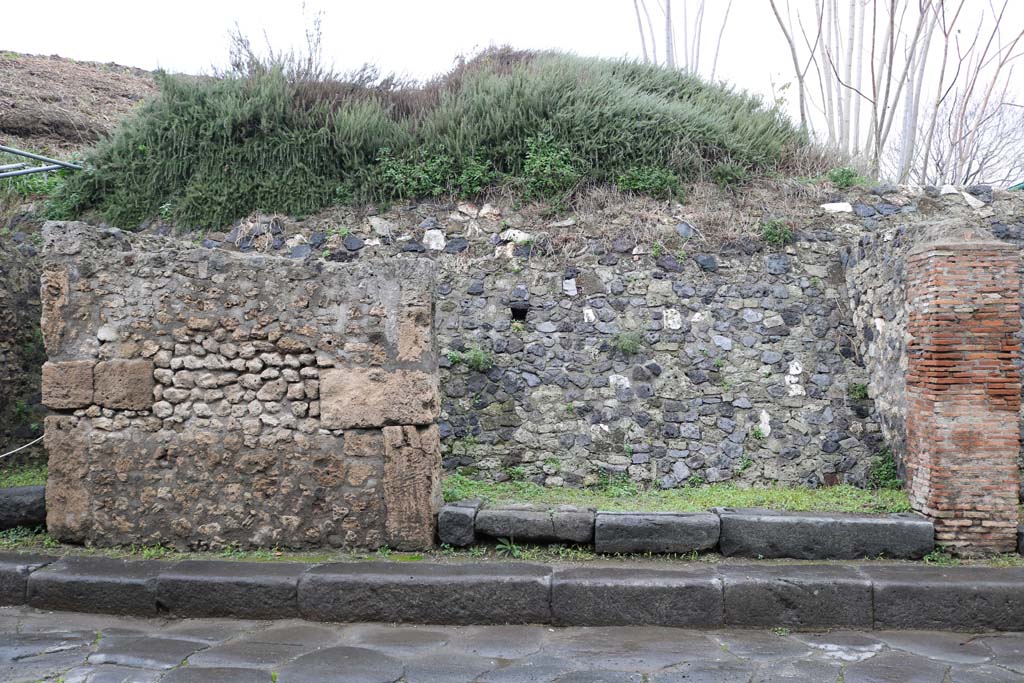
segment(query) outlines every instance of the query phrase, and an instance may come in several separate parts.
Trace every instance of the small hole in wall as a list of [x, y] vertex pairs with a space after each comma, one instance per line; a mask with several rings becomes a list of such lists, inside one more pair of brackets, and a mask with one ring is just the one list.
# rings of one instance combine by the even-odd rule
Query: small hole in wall
[[526, 321], [529, 308], [527, 304], [514, 304], [510, 307], [511, 315], [511, 319], [514, 321]]

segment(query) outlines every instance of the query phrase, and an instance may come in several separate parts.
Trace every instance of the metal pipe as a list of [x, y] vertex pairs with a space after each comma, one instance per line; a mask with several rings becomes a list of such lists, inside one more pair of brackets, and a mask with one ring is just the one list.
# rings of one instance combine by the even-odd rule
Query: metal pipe
[[2, 173], [0, 173], [0, 179], [42, 172], [54, 171], [59, 170], [64, 167], [57, 165], [50, 165], [48, 166], [42, 166], [34, 167]]
[[55, 164], [61, 167], [69, 168], [77, 170], [82, 170], [82, 166], [53, 159], [14, 148], [2, 145], [0, 145], [0, 152], [5, 152], [16, 155], [22, 156], [51, 164]]
[[14, 164], [0, 165], [0, 172], [14, 170], [27, 167], [29, 165], [25, 163], [16, 163]]

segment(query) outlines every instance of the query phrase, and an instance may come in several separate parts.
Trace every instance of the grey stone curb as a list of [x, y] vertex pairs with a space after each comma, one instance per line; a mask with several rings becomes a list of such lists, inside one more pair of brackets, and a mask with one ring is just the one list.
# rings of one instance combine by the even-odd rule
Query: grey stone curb
[[364, 621], [439, 624], [547, 624], [570, 626], [654, 625], [663, 626], [821, 629], [834, 628], [987, 631], [1024, 630], [1024, 568], [938, 567], [923, 565], [692, 565], [662, 569], [631, 567], [556, 567], [523, 563], [415, 564], [376, 562], [321, 564], [208, 561], [132, 561], [92, 557], [55, 558], [28, 554], [0, 553], [0, 603], [66, 611], [177, 617], [303, 618], [316, 621]]
[[438, 514], [438, 532], [441, 542], [455, 546], [471, 545], [480, 536], [511, 539], [517, 542], [537, 542], [593, 543], [597, 553], [683, 553], [717, 549], [725, 556], [816, 560], [873, 558], [920, 559], [934, 550], [934, 526], [930, 520], [915, 514], [865, 515], [805, 512], [795, 513], [761, 509], [717, 508], [709, 512], [596, 512], [563, 506], [549, 509], [528, 505], [508, 505], [485, 509], [478, 500], [447, 503]]
[[4, 488], [0, 488], [0, 531], [19, 526], [33, 526], [45, 524], [46, 520], [45, 493], [45, 485]]

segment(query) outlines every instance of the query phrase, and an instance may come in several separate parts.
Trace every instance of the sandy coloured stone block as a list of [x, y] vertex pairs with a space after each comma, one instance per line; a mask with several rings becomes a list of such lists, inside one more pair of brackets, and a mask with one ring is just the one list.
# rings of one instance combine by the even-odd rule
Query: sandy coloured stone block
[[56, 538], [67, 541], [84, 542], [92, 525], [92, 518], [90, 506], [91, 497], [90, 492], [83, 484], [89, 472], [88, 439], [88, 425], [81, 419], [65, 415], [50, 415], [45, 418], [44, 442], [48, 456], [48, 474], [46, 486], [46, 511], [48, 531]]
[[433, 547], [436, 525], [436, 515], [442, 504], [440, 438], [436, 424], [421, 428], [410, 426], [391, 426], [383, 428], [385, 449], [383, 489], [386, 512], [385, 526], [388, 546], [406, 551]]
[[377, 427], [388, 425], [424, 425], [433, 423], [439, 415], [440, 404], [437, 377], [426, 372], [414, 370], [400, 370], [388, 371], [378, 368], [337, 368], [320, 371], [320, 405], [322, 426], [327, 429], [343, 429]]
[[42, 401], [48, 408], [60, 410], [87, 407], [93, 403], [93, 376], [95, 361], [91, 360], [45, 362], [42, 369]]
[[398, 329], [398, 360], [403, 361], [420, 362], [425, 353], [431, 350], [433, 344], [432, 317], [430, 308], [425, 306], [410, 306], [400, 311]]
[[94, 368], [95, 402], [107, 408], [116, 409], [141, 410], [150, 408], [154, 401], [153, 390], [154, 386], [153, 363], [147, 360], [133, 360], [120, 359], [100, 362]]

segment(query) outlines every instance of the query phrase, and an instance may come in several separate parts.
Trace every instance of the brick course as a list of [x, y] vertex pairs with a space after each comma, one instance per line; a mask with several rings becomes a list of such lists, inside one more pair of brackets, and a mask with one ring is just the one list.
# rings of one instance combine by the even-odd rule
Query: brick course
[[1017, 250], [1003, 242], [946, 242], [925, 244], [907, 257], [908, 343], [906, 472], [913, 507], [936, 521], [936, 542], [965, 555], [1015, 551], [1018, 520], [1020, 373], [1015, 363], [1020, 353], [1020, 282]]

